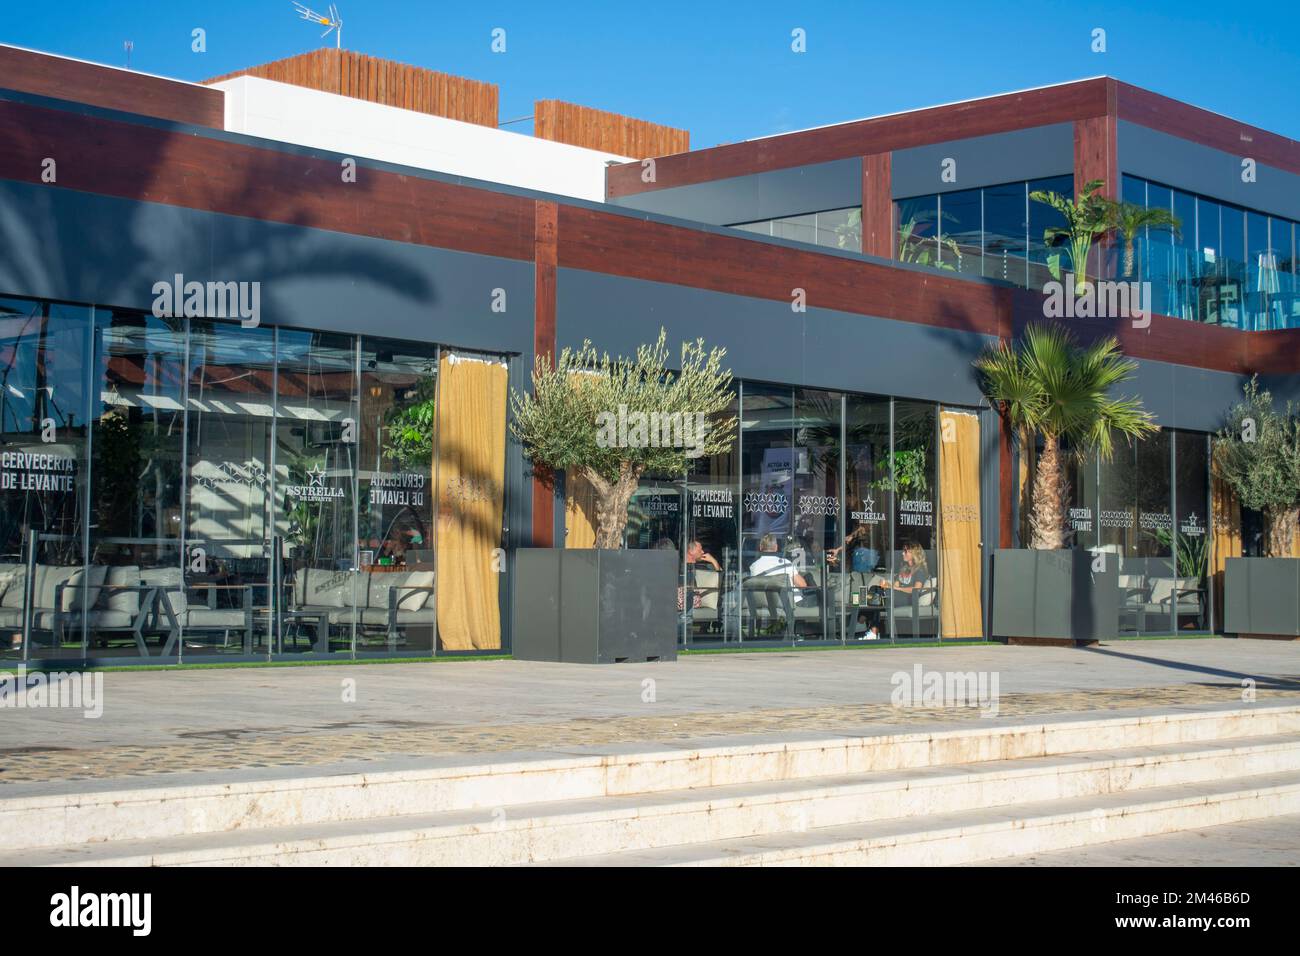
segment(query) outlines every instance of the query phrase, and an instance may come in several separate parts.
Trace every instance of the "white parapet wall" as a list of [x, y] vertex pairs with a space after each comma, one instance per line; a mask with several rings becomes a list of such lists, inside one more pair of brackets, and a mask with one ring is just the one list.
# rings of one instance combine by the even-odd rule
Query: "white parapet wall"
[[627, 162], [630, 158], [474, 124], [253, 77], [240, 77], [211, 85], [225, 92], [225, 124], [228, 131], [340, 153], [358, 159], [371, 159], [594, 201], [605, 200], [605, 167], [610, 162]]

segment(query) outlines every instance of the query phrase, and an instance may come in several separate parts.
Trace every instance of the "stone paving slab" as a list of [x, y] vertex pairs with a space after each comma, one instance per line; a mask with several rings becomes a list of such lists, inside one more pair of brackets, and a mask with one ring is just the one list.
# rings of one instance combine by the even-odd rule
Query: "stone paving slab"
[[987, 646], [766, 653], [690, 656], [673, 663], [587, 666], [504, 661], [121, 673], [105, 674], [105, 714], [96, 720], [68, 710], [0, 710], [0, 784], [363, 763], [412, 756], [585, 750], [656, 743], [668, 746], [741, 735], [865, 733], [873, 728], [947, 726], [986, 719], [974, 708], [893, 707], [894, 675], [915, 670], [985, 672], [999, 676], [999, 719], [1044, 718], [1101, 711], [1242, 703], [1243, 681], [1249, 681], [1261, 703], [1300, 697], [1300, 645], [1213, 639], [1117, 643], [1089, 650]]
[[1095, 846], [1043, 853], [980, 864], [994, 866], [1073, 866], [1096, 867], [1205, 866], [1300, 866], [1300, 815], [1289, 815], [1139, 839], [1118, 841]]

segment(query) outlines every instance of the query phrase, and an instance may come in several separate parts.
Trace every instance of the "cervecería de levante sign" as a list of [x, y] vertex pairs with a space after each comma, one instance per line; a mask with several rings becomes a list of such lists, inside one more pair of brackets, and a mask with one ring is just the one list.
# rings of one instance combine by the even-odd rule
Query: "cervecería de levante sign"
[[0, 453], [0, 490], [65, 493], [72, 492], [75, 487], [76, 462], [72, 457], [57, 454], [21, 452]]

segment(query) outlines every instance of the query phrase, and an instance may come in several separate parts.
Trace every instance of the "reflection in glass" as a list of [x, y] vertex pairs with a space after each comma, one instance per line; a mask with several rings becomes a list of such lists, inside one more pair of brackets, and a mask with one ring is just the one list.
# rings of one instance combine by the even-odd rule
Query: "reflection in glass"
[[[180, 656], [186, 631], [213, 625], [196, 608], [191, 610], [182, 587], [182, 528], [185, 475], [185, 422], [186, 338], [183, 320], [132, 312], [100, 310], [96, 326], [96, 378], [99, 400], [93, 431], [94, 506], [90, 534], [92, 570], [103, 576], [104, 594], [89, 623], [92, 656]], [[236, 645], [242, 647], [248, 620], [231, 621]]]
[[[351, 652], [357, 609], [369, 606], [358, 602], [355, 591], [361, 582], [357, 571], [356, 526], [357, 379], [355, 341], [351, 336], [280, 329], [277, 342], [277, 381], [275, 415], [275, 531], [284, 581], [276, 652]], [[327, 610], [318, 602], [322, 592], [343, 597], [345, 605]]]
[[932, 403], [897, 400], [894, 404], [894, 434], [887, 481], [894, 500], [895, 532], [891, 584], [893, 631], [896, 641], [935, 638], [939, 635], [939, 593], [936, 575], [938, 568], [935, 529], [937, 495], [936, 450], [937, 409]]
[[[83, 568], [87, 491], [86, 443], [88, 342], [91, 309], [0, 297], [0, 481], [4, 490], [0, 513], [0, 656], [15, 658], [81, 658], [84, 653], [84, 626], [88, 611], [98, 602], [101, 572]], [[25, 613], [29, 565], [34, 575], [30, 614]]]
[[[191, 607], [199, 613], [185, 635], [182, 655], [266, 653], [274, 648], [274, 614], [283, 604], [272, 579], [283, 581], [282, 568], [271, 563], [272, 442], [275, 399], [275, 340], [271, 328], [243, 328], [235, 324], [193, 320], [187, 364], [188, 389], [186, 478], [188, 502], [183, 522], [186, 559], [183, 584], [174, 588], [170, 571], [159, 571], [155, 578], [173, 612], [189, 619]], [[217, 620], [211, 628], [197, 626], [197, 618]]]
[[[390, 614], [391, 583], [408, 584], [412, 574], [420, 574], [414, 585], [432, 588], [435, 563], [434, 467], [436, 442], [438, 347], [365, 337], [361, 340], [360, 439], [359, 444], [357, 554], [359, 577], [356, 586], [356, 646], [359, 653], [430, 653], [434, 648], [436, 628], [435, 591], [397, 591], [407, 605]], [[371, 585], [389, 583], [388, 589]]]

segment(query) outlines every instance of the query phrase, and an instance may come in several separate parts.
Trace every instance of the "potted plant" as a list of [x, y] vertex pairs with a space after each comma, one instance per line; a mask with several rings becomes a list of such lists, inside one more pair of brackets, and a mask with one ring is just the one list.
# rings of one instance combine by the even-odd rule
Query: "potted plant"
[[1118, 568], [1104, 555], [1066, 549], [1068, 492], [1064, 455], [1095, 456], [1107, 461], [1113, 454], [1116, 436], [1137, 440], [1157, 429], [1139, 399], [1112, 396], [1112, 391], [1131, 377], [1137, 364], [1123, 357], [1113, 336], [1082, 346], [1061, 327], [1045, 323], [1027, 327], [1019, 344], [1001, 343], [990, 347], [975, 363], [983, 390], [1023, 449], [1041, 443], [1032, 480], [1029, 549], [998, 549], [994, 555], [992, 590], [992, 634], [1014, 643], [1092, 643], [1115, 634], [1118, 626]]
[[596, 531], [595, 549], [519, 549], [514, 560], [514, 653], [517, 658], [593, 662], [674, 658], [676, 653], [676, 592], [681, 559], [676, 549], [629, 550], [624, 547], [629, 505], [645, 473], [685, 474], [689, 461], [731, 449], [737, 424], [735, 417], [719, 417], [732, 401], [730, 370], [723, 369], [724, 348], [706, 349], [702, 339], [682, 344], [678, 368], [669, 370], [665, 331], [661, 330], [656, 344], [639, 346], [634, 357], [613, 358], [586, 341], [577, 349], [563, 349], [554, 365], [539, 355], [532, 374], [532, 392], [511, 394], [512, 430], [534, 467], [535, 479], [549, 483], [558, 474], [587, 481], [593, 490]]
[[1135, 245], [1137, 237], [1146, 229], [1168, 229], [1175, 237], [1181, 229], [1181, 220], [1174, 216], [1170, 210], [1157, 207], [1151, 207], [1129, 202], [1107, 202], [1109, 227], [1123, 235], [1123, 277], [1128, 278], [1133, 276], [1135, 265]]
[[1300, 638], [1300, 560], [1297, 556], [1297, 528], [1300, 523], [1300, 408], [1289, 402], [1282, 412], [1275, 407], [1270, 393], [1253, 378], [1245, 387], [1245, 399], [1229, 412], [1226, 425], [1214, 438], [1214, 462], [1219, 475], [1234, 491], [1243, 507], [1263, 513], [1265, 556], [1226, 559], [1224, 579], [1225, 632], [1248, 637]]
[[1098, 193], [1105, 185], [1104, 180], [1092, 180], [1085, 184], [1076, 200], [1052, 191], [1037, 190], [1030, 192], [1029, 199], [1054, 208], [1065, 219], [1066, 225], [1049, 227], [1044, 232], [1044, 241], [1050, 248], [1058, 250], [1048, 255], [1047, 264], [1050, 275], [1059, 282], [1063, 282], [1062, 257], [1066, 258], [1074, 276], [1075, 295], [1085, 295], [1087, 288], [1087, 265], [1090, 252], [1095, 242], [1112, 228], [1112, 203]]

